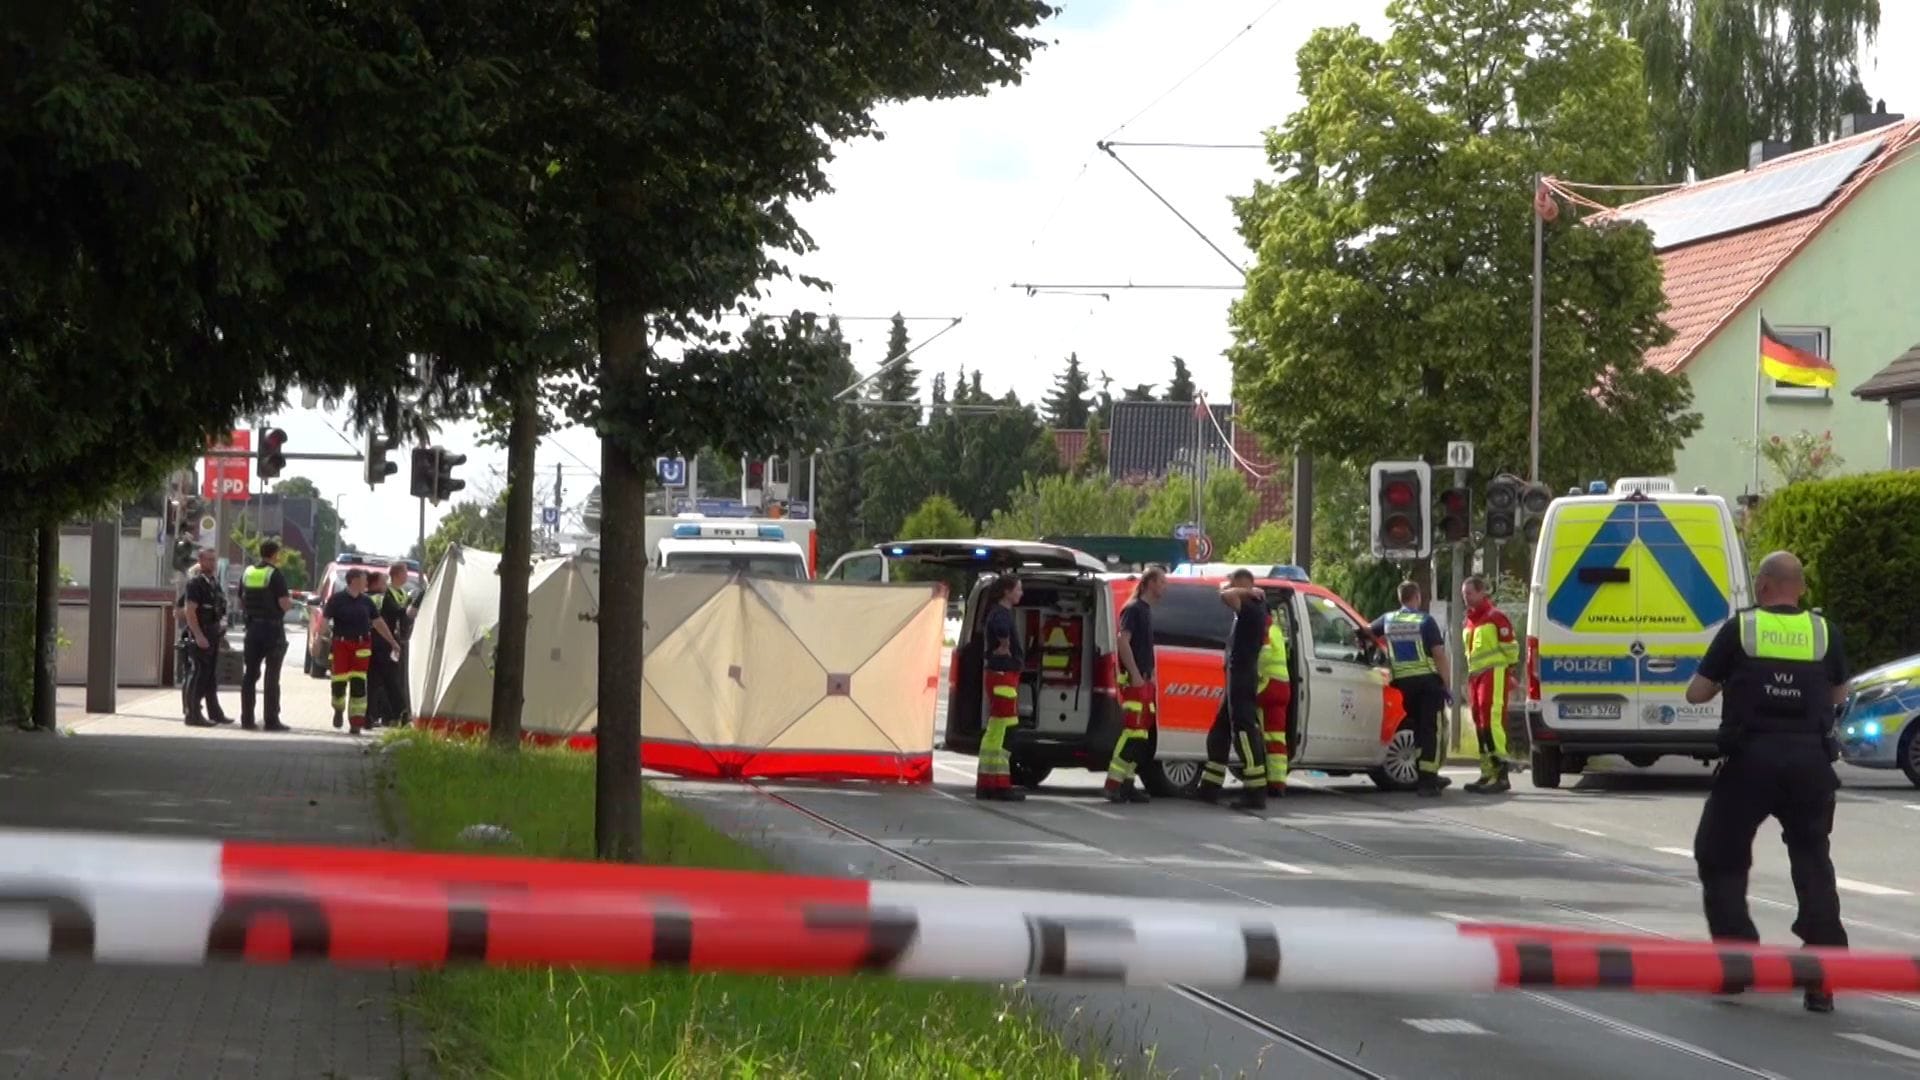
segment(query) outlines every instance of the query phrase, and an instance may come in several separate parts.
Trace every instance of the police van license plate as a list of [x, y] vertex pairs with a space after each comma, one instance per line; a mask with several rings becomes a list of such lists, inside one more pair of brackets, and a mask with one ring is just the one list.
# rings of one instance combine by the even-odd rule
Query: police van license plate
[[1558, 707], [1560, 717], [1565, 720], [1619, 720], [1622, 715], [1622, 705], [1617, 702], [1559, 702]]

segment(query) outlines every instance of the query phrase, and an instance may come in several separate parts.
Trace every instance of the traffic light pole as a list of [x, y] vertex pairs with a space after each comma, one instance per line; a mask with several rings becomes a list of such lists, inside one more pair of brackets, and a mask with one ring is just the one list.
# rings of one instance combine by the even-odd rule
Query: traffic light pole
[[[1448, 745], [1456, 744], [1467, 725], [1461, 723], [1462, 712], [1471, 708], [1466, 684], [1466, 669], [1464, 631], [1464, 603], [1460, 598], [1461, 583], [1466, 575], [1466, 554], [1471, 535], [1471, 518], [1469, 514], [1468, 540], [1452, 544], [1450, 589], [1448, 611], [1458, 611], [1447, 638], [1455, 645], [1448, 650], [1449, 684], [1453, 691], [1452, 728]], [[1465, 492], [1468, 482], [1468, 469], [1456, 468], [1453, 472], [1453, 487]]]

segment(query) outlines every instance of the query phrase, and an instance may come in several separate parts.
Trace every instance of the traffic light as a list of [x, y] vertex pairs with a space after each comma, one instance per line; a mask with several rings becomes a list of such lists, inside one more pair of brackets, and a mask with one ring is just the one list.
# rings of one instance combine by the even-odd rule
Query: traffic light
[[1470, 515], [1470, 494], [1464, 486], [1441, 490], [1438, 501], [1439, 509], [1438, 534], [1440, 539], [1447, 543], [1459, 543], [1469, 541], [1473, 530]]
[[1423, 462], [1375, 462], [1370, 469], [1370, 508], [1372, 548], [1375, 555], [1384, 558], [1421, 558], [1430, 554], [1432, 535], [1426, 518], [1431, 501], [1431, 478], [1429, 466]]
[[1503, 474], [1493, 479], [1489, 485], [1486, 494], [1486, 505], [1487, 511], [1485, 531], [1489, 540], [1502, 541], [1513, 539], [1519, 527], [1518, 516], [1521, 491], [1525, 483], [1514, 476]]
[[283, 430], [276, 428], [269, 428], [262, 434], [258, 453], [258, 475], [262, 480], [275, 478], [281, 475], [286, 465], [286, 459], [283, 452], [288, 436]]
[[415, 498], [433, 498], [438, 470], [436, 459], [438, 451], [434, 448], [418, 447], [412, 451], [410, 480], [410, 493]]
[[1538, 541], [1543, 526], [1544, 516], [1552, 500], [1551, 491], [1543, 484], [1526, 484], [1520, 493], [1519, 500], [1522, 536], [1527, 543], [1532, 544]]
[[398, 439], [382, 438], [377, 432], [369, 431], [365, 440], [363, 477], [370, 487], [376, 486], [398, 471], [397, 463], [388, 460], [388, 454], [398, 446]]
[[465, 488], [466, 482], [453, 478], [453, 468], [467, 461], [467, 455], [450, 453], [443, 448], [436, 447], [433, 451], [435, 468], [433, 490], [431, 497], [436, 504], [449, 498], [456, 492]]

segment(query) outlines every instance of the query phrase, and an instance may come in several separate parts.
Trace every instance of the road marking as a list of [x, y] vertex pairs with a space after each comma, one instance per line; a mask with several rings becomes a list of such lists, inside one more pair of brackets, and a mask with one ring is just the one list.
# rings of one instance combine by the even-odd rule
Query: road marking
[[1466, 916], [1455, 913], [1443, 911], [1436, 911], [1432, 914], [1442, 919], [1458, 923], [1469, 923], [1477, 921]]
[[1201, 846], [1209, 850], [1232, 858], [1254, 862], [1267, 869], [1300, 875], [1311, 875], [1313, 871], [1299, 866], [1264, 857], [1251, 855], [1226, 846], [1214, 843], [1203, 843]]
[[1907, 809], [1916, 811], [1920, 811], [1920, 804], [1904, 804]]
[[1836, 884], [1840, 889], [1875, 896], [1906, 896], [1913, 895], [1909, 891], [1843, 878], [1836, 878]]
[[1674, 847], [1657, 847], [1652, 850], [1663, 853], [1685, 858], [1692, 859], [1694, 855], [1693, 851], [1689, 849]]
[[1404, 1018], [1403, 1022], [1424, 1033], [1433, 1034], [1478, 1035], [1487, 1035], [1492, 1033], [1470, 1021], [1462, 1019], [1448, 1019], [1440, 1018], [1426, 1019]]
[[1048, 802], [1066, 806], [1105, 818], [1117, 821], [1125, 821], [1128, 819], [1122, 815], [1097, 807], [1086, 805], [1081, 802], [1066, 800], [1047, 800]]
[[1892, 1054], [1914, 1060], [1920, 1060], [1920, 1051], [1864, 1033], [1836, 1033], [1839, 1037]]
[[1608, 835], [1600, 831], [1578, 826], [1548, 821], [1548, 825], [1594, 837], [1604, 838]]
[[976, 778], [976, 773], [972, 770], [964, 769], [960, 767], [936, 760], [934, 764], [934, 768], [945, 770], [952, 774], [972, 779]]

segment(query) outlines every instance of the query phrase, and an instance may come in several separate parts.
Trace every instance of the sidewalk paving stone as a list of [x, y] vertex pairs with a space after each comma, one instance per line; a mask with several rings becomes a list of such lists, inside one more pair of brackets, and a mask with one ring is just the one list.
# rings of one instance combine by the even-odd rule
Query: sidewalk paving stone
[[[13, 731], [0, 734], [0, 826], [144, 833], [224, 839], [392, 846], [376, 804], [370, 739], [354, 739], [331, 728], [326, 683], [300, 674], [301, 635], [294, 633], [283, 681], [283, 718], [295, 731], [282, 734], [185, 727], [178, 690], [121, 689], [116, 715], [87, 716], [81, 687], [61, 688], [60, 736]], [[406, 1022], [397, 1006], [408, 986], [401, 972], [343, 972], [322, 966], [279, 967], [222, 965], [194, 969], [0, 963], [0, 1080], [72, 1077], [153, 1078], [157, 1080], [385, 1080], [431, 1076], [419, 1033]], [[238, 692], [221, 694], [228, 715], [239, 716]]]

